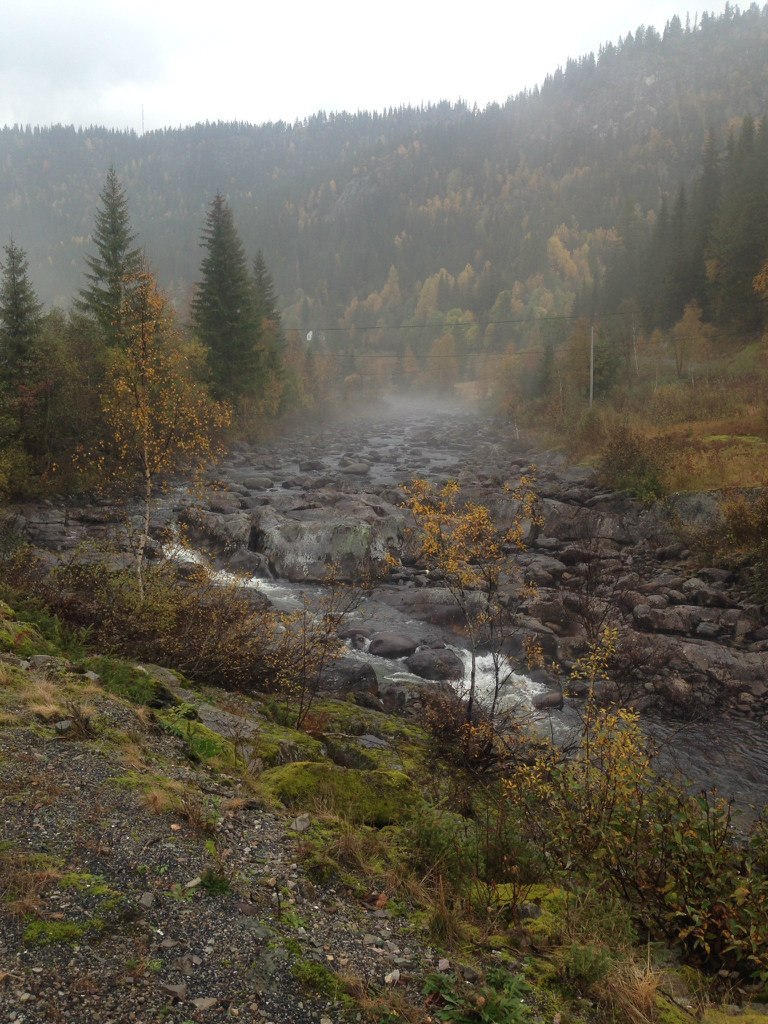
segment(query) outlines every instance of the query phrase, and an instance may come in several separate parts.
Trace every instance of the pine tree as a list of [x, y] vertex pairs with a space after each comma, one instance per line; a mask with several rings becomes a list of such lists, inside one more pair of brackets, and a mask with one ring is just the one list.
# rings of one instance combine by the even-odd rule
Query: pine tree
[[97, 250], [96, 255], [86, 257], [88, 286], [80, 290], [80, 297], [76, 302], [77, 308], [95, 318], [102, 330], [106, 344], [115, 345], [124, 342], [124, 331], [119, 317], [128, 281], [135, 278], [142, 268], [141, 249], [131, 247], [137, 236], [131, 232], [127, 201], [124, 189], [113, 167], [110, 167], [104, 187], [100, 195], [101, 206], [96, 213], [93, 240]]
[[0, 262], [0, 380], [5, 388], [13, 393], [26, 378], [30, 364], [34, 342], [39, 332], [42, 318], [42, 307], [30, 282], [28, 274], [28, 262], [25, 252], [11, 240], [4, 248], [5, 259]]
[[200, 338], [208, 350], [209, 365], [217, 396], [233, 400], [254, 390], [258, 375], [258, 326], [251, 281], [249, 277], [244, 249], [236, 230], [232, 213], [223, 195], [218, 192], [209, 209], [200, 244], [206, 252], [201, 267], [201, 281], [192, 302], [192, 320]]

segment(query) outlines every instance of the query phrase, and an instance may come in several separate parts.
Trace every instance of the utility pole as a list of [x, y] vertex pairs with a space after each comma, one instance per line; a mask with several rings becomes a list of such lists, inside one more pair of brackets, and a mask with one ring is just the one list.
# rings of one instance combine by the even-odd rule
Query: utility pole
[[589, 408], [592, 409], [594, 393], [594, 323], [592, 321], [590, 337], [590, 363], [589, 386]]

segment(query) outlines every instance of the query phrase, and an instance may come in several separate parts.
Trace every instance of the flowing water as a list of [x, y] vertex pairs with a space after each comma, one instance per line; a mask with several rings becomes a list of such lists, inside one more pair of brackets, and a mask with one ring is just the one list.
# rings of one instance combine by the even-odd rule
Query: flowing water
[[[366, 484], [385, 489], [419, 474], [437, 482], [470, 470], [504, 473], [509, 456], [492, 425], [454, 408], [448, 415], [436, 409], [400, 407], [380, 419], [360, 419], [332, 429], [318, 430], [312, 437], [317, 451], [331, 467], [340, 454], [351, 451], [375, 454]], [[651, 717], [643, 718], [644, 727], [662, 749], [659, 762], [665, 772], [688, 780], [694, 789], [716, 788], [725, 796], [733, 797], [747, 818], [753, 813], [748, 808], [768, 805], [768, 730], [753, 720], [734, 714], [724, 714], [712, 723], [677, 723]], [[546, 688], [525, 676], [511, 673], [501, 691], [501, 706], [512, 706], [540, 731], [561, 743], [573, 737], [580, 727], [580, 702], [566, 699], [562, 710], [534, 713], [531, 699]], [[264, 593], [277, 608], [287, 610], [318, 602], [322, 594], [322, 586], [254, 577], [244, 580], [220, 570], [211, 570], [222, 582], [235, 580]], [[368, 618], [378, 628], [420, 632], [425, 624], [409, 618], [376, 601], [375, 594], [364, 602]], [[402, 660], [381, 658], [350, 648], [348, 656], [369, 661], [380, 681], [414, 679]], [[496, 680], [491, 657], [480, 657], [477, 666], [477, 694], [486, 704], [492, 700]], [[290, 441], [271, 445], [272, 456], [289, 470], [297, 462]], [[178, 546], [167, 552], [171, 557], [200, 562], [204, 556]], [[469, 652], [456, 648], [466, 664], [465, 679], [469, 677]], [[285, 496], [289, 483], [272, 487], [274, 494]]]

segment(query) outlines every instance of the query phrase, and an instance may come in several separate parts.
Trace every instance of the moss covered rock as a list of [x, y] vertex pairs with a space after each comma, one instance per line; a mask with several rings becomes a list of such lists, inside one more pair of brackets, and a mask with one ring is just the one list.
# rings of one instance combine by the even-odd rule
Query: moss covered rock
[[300, 731], [268, 722], [262, 722], [252, 740], [253, 753], [263, 761], [265, 765], [271, 767], [291, 761], [320, 761], [323, 756], [323, 747], [320, 741]]
[[354, 822], [379, 826], [401, 823], [408, 818], [421, 800], [411, 780], [401, 772], [376, 770], [372, 771], [350, 769], [324, 762], [296, 762], [267, 771], [262, 778], [265, 788], [287, 806], [293, 808], [303, 808], [322, 805]]

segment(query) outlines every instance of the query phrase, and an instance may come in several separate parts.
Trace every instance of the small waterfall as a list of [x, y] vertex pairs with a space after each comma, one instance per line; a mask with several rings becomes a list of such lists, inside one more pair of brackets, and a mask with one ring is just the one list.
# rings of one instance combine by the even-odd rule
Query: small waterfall
[[163, 546], [163, 553], [166, 558], [177, 563], [200, 566], [212, 581], [223, 586], [237, 585], [258, 591], [266, 596], [275, 608], [281, 611], [290, 611], [303, 607], [305, 601], [314, 602], [322, 595], [322, 588], [317, 585], [301, 585], [255, 576], [244, 576], [226, 570], [213, 567], [201, 552], [175, 541]]

